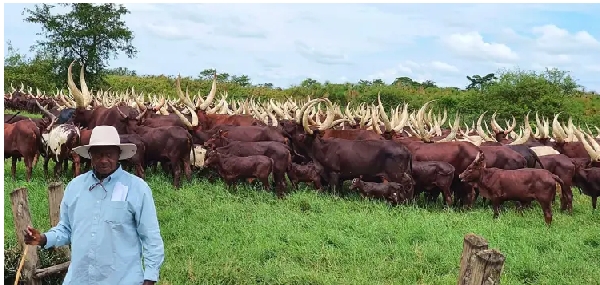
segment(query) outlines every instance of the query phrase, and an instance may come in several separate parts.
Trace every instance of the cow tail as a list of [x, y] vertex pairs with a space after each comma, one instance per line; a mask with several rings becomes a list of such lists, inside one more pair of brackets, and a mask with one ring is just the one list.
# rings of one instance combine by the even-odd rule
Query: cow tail
[[561, 200], [566, 202], [568, 198], [568, 194], [566, 193], [569, 191], [565, 191], [565, 187], [564, 182], [561, 178], [554, 174], [552, 174], [553, 179], [554, 179], [557, 184], [556, 187], [556, 189], [557, 193], [560, 189], [561, 195]]
[[[545, 169], [537, 154], [535, 152], [531, 151], [535, 160], [536, 164], [537, 162], [541, 168], [541, 169]], [[534, 162], [534, 166], [535, 168], [535, 164]]]

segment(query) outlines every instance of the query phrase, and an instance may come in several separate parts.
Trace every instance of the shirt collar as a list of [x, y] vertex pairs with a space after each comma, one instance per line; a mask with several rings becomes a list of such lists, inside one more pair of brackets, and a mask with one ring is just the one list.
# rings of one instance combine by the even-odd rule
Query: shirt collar
[[[119, 164], [118, 168], [111, 174], [105, 178], [104, 179], [102, 182], [102, 184], [111, 182], [113, 179], [118, 180], [118, 179], [122, 174], [125, 171], [121, 168], [123, 167]], [[92, 169], [91, 172], [91, 176], [98, 182], [100, 181], [96, 176], [93, 171]]]

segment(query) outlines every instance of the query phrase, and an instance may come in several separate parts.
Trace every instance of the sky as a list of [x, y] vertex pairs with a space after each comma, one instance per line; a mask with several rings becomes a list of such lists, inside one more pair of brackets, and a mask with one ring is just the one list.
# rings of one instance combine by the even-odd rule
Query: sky
[[[126, 67], [140, 74], [198, 76], [202, 70], [210, 68], [233, 75], [247, 74], [254, 84], [269, 82], [284, 88], [308, 78], [338, 83], [377, 79], [390, 83], [397, 77], [407, 76], [417, 81], [433, 80], [440, 86], [464, 87], [468, 85], [467, 75], [484, 75], [502, 68], [542, 71], [554, 67], [568, 71], [588, 90], [600, 91], [600, 29], [600, 4], [377, 4], [125, 4], [131, 13], [125, 16], [125, 22], [135, 35], [133, 44], [139, 51], [136, 58], [129, 59], [124, 55], [110, 62], [110, 67]], [[8, 39], [19, 52], [31, 55], [29, 48], [39, 38], [40, 26], [23, 22], [22, 10], [35, 4], [4, 4], [4, 44]]]

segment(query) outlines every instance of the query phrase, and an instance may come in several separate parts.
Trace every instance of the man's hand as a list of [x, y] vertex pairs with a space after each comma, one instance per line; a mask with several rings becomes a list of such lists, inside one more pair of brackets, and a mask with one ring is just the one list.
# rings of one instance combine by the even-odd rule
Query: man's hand
[[24, 232], [24, 242], [29, 245], [38, 245], [43, 246], [45, 245], [47, 241], [45, 235], [41, 234], [38, 230], [30, 226], [27, 226], [27, 228]]
[[155, 281], [145, 280], [144, 281], [143, 285], [154, 285], [155, 283]]

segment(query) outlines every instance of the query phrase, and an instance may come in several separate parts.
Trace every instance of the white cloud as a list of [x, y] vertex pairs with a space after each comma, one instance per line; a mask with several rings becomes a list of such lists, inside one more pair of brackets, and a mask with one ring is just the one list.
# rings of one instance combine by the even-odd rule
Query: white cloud
[[451, 50], [458, 55], [467, 59], [486, 61], [498, 61], [513, 62], [519, 59], [518, 55], [509, 47], [504, 44], [498, 43], [491, 43], [485, 42], [482, 36], [477, 32], [469, 32], [460, 34], [460, 33], [450, 35], [441, 39], [448, 47]]
[[538, 26], [531, 29], [533, 33], [538, 36], [535, 41], [537, 48], [551, 54], [577, 53], [586, 52], [595, 52], [600, 53], [600, 42], [586, 31], [579, 31], [572, 33], [566, 30], [553, 25], [546, 25], [542, 26]]
[[[400, 76], [408, 76], [417, 81], [432, 80], [441, 84], [463, 87], [467, 84], [465, 75], [492, 73], [499, 68], [543, 69], [552, 66], [568, 71], [589, 89], [600, 89], [600, 78], [594, 72], [600, 59], [600, 35], [596, 27], [595, 6], [576, 5], [453, 4], [449, 5], [389, 4], [323, 4], [319, 5], [297, 4], [171, 4], [125, 4], [132, 11], [124, 19], [135, 35], [134, 45], [140, 51], [136, 59], [119, 58], [110, 65], [134, 68], [140, 74], [181, 74], [185, 76], [197, 76], [202, 69], [211, 68], [231, 74], [247, 74], [254, 83], [269, 82], [282, 87], [297, 84], [308, 77], [324, 81], [340, 82], [379, 78], [389, 82]], [[21, 10], [30, 4], [6, 4], [5, 9], [5, 38], [22, 51], [27, 51], [37, 38], [38, 26], [22, 22]], [[565, 26], [558, 24], [575, 15], [579, 21]]]

